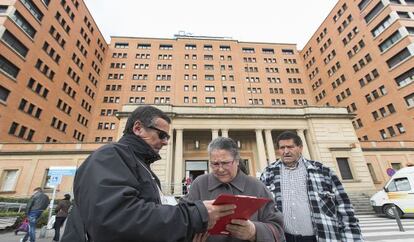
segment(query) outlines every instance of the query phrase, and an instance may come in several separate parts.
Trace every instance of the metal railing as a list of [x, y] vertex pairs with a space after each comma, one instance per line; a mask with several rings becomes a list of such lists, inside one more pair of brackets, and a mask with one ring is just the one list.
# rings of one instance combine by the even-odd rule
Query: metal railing
[[25, 210], [26, 208], [26, 203], [14, 203], [4, 202], [0, 202], [0, 212], [21, 212]]

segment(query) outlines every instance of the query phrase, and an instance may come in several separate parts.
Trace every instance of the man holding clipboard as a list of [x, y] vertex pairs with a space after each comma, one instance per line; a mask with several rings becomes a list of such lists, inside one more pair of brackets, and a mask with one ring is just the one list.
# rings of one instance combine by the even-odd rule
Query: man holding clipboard
[[[234, 214], [229, 217], [224, 217], [216, 223], [215, 227], [206, 233], [195, 235], [193, 242], [227, 242], [250, 241], [265, 242], [284, 241], [284, 237], [282, 227], [282, 214], [276, 210], [272, 195], [266, 187], [259, 181], [255, 178], [244, 174], [239, 168], [240, 155], [236, 144], [231, 138], [218, 137], [211, 142], [208, 147], [208, 151], [210, 158], [210, 165], [211, 173], [200, 176], [193, 182], [190, 190], [185, 199], [192, 201], [199, 200], [208, 200], [217, 199], [214, 203], [221, 204], [234, 204], [238, 205]], [[219, 197], [222, 194], [227, 195]]]

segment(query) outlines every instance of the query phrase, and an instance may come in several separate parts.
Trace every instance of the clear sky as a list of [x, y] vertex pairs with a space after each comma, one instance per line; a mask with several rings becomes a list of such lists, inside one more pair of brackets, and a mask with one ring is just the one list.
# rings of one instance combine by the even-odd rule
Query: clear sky
[[109, 42], [111, 36], [149, 37], [166, 38], [171, 38], [180, 31], [199, 36], [214, 36], [231, 37], [236, 40], [254, 42], [291, 43], [298, 43], [298, 49], [302, 48], [336, 4], [337, 0], [231, 0], [110, 0], [84, 0], [105, 38]]

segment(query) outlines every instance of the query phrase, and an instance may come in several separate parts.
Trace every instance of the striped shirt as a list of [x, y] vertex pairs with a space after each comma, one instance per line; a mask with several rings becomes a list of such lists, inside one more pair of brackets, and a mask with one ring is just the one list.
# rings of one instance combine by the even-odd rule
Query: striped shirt
[[307, 189], [307, 171], [302, 159], [301, 157], [298, 162], [298, 166], [294, 169], [287, 167], [282, 163], [281, 176], [281, 186], [282, 200], [284, 224], [285, 232], [292, 234], [305, 236], [314, 235], [313, 225], [312, 224], [310, 207]]

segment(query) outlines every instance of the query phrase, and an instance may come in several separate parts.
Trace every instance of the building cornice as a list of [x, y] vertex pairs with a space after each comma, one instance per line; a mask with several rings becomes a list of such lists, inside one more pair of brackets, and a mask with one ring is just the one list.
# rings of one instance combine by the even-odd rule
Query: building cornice
[[[214, 118], [219, 119], [298, 119], [321, 118], [341, 118], [352, 119], [356, 116], [353, 114], [349, 114], [345, 108], [329, 107], [312, 107], [314, 106], [285, 108], [279, 107], [223, 107], [225, 106], [207, 107], [181, 106], [166, 105], [155, 105], [155, 106], [174, 118], [179, 118], [208, 119]], [[116, 113], [119, 119], [127, 117], [138, 105], [124, 105], [121, 112]]]

